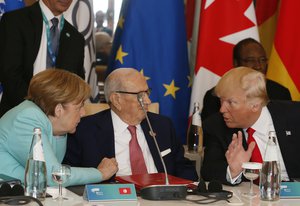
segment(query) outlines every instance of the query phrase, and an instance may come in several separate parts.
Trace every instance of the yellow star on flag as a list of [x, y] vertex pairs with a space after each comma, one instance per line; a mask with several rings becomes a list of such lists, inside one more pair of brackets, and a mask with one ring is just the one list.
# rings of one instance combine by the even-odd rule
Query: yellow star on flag
[[191, 76], [189, 76], [191, 75], [187, 76], [189, 82], [188, 83], [188, 88], [190, 88], [191, 87], [193, 82]]
[[166, 91], [164, 95], [164, 96], [171, 95], [172, 95], [175, 100], [176, 98], [176, 94], [174, 93], [180, 89], [180, 88], [175, 86], [174, 81], [173, 79], [170, 85], [166, 84], [163, 84], [163, 85], [166, 89]]
[[122, 45], [121, 45], [118, 50], [117, 53], [115, 60], [119, 60], [122, 65], [123, 63], [123, 57], [127, 56], [129, 54], [127, 53], [122, 51]]
[[125, 20], [123, 16], [120, 16], [118, 23], [118, 27], [122, 28], [123, 29], [124, 22]]
[[147, 81], [148, 79], [149, 81], [150, 77], [144, 75], [144, 72], [142, 68], [140, 72], [143, 76], [144, 76]]

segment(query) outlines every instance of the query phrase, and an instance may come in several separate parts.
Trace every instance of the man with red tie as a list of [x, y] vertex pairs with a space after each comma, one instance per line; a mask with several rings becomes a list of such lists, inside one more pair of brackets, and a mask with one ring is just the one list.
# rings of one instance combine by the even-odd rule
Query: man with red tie
[[262, 73], [247, 67], [240, 67], [229, 70], [220, 80], [215, 89], [215, 93], [220, 99], [221, 107], [219, 112], [206, 119], [203, 124], [204, 137], [207, 141], [201, 175], [206, 180], [218, 179], [225, 184], [239, 184], [242, 180], [242, 163], [251, 161], [258, 162], [262, 162], [264, 157], [269, 131], [276, 131], [278, 142], [277, 153], [278, 151], [281, 170], [281, 177], [283, 181], [288, 181], [300, 177], [300, 155], [295, 155], [298, 153], [300, 142], [300, 129], [299, 125], [300, 117], [300, 102], [284, 101], [269, 101], [266, 90], [266, 80]]
[[[149, 97], [150, 91], [145, 78], [141, 73], [134, 69], [130, 68], [121, 68], [115, 70], [106, 78], [104, 88], [106, 100], [110, 106], [110, 109], [82, 118], [78, 126], [75, 134], [70, 134], [67, 145], [67, 151], [65, 157], [64, 162], [73, 166], [92, 167], [96, 167], [98, 162], [105, 157], [115, 157], [118, 164], [118, 169], [117, 176], [121, 176], [125, 175], [164, 172], [162, 163], [153, 138], [149, 132], [149, 127], [145, 118], [145, 114], [139, 102], [141, 97], [146, 111], [151, 101]], [[194, 180], [198, 179], [195, 167], [190, 165], [185, 165], [184, 150], [182, 145], [176, 134], [171, 120], [164, 116], [148, 112], [147, 114], [151, 123], [162, 156], [165, 162], [168, 174], [188, 179]]]

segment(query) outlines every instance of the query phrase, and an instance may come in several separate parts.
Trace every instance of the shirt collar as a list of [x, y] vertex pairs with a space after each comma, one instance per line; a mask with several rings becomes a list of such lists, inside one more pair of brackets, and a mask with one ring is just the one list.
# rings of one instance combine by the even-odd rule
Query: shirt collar
[[[114, 132], [118, 134], [123, 133], [123, 132], [128, 130], [127, 128], [129, 125], [122, 120], [112, 109], [111, 111], [112, 120], [113, 124]], [[137, 130], [141, 131], [142, 129], [140, 125], [139, 123], [139, 125], [135, 125], [137, 129]]]
[[270, 129], [272, 129], [273, 126], [274, 128], [272, 120], [271, 115], [267, 107], [265, 105], [262, 109], [261, 113], [258, 119], [257, 120], [251, 127], [252, 128], [257, 132], [264, 135], [268, 136]]
[[54, 15], [51, 11], [44, 3], [42, 0], [39, 1], [39, 2], [41, 9], [48, 21], [49, 22], [52, 24], [51, 21], [51, 19], [55, 17], [58, 18], [59, 22], [60, 22], [62, 15], [63, 14], [57, 15], [59, 16], [54, 16]]

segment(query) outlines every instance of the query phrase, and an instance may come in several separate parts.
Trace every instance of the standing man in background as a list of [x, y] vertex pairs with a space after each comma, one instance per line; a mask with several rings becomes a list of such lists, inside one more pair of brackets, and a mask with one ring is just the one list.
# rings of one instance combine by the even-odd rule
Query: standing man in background
[[31, 77], [46, 68], [53, 67], [67, 70], [76, 74], [83, 78], [85, 77], [83, 64], [84, 60], [84, 37], [68, 22], [64, 18], [63, 13], [68, 9], [72, 2], [72, 0], [61, 1], [57, 0], [40, 0], [31, 6], [18, 10], [4, 14], [0, 22], [0, 43], [1, 47], [0, 54], [0, 81], [3, 87], [3, 93], [2, 100], [0, 104], [0, 117], [8, 110], [22, 102], [26, 94]]

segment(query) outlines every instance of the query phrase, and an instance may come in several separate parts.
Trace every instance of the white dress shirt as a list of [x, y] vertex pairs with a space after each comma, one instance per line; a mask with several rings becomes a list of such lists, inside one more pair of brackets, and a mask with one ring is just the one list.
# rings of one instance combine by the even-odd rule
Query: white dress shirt
[[[43, 26], [41, 39], [40, 46], [36, 59], [33, 66], [34, 70], [33, 71], [33, 75], [34, 75], [42, 71], [46, 70], [46, 65], [47, 51], [48, 53], [47, 47], [47, 43], [46, 26], [44, 20], [43, 22]], [[51, 20], [54, 16], [52, 12], [50, 10], [43, 2], [44, 1], [39, 1], [39, 2], [41, 9], [49, 23], [49, 27], [51, 28], [52, 24]], [[59, 19], [58, 25], [60, 25], [60, 23], [62, 15], [59, 15], [55, 17]], [[58, 29], [60, 29], [60, 26], [58, 26]]]
[[[127, 128], [129, 125], [124, 122], [120, 119], [118, 115], [111, 110], [112, 119], [114, 131], [115, 143], [115, 154], [116, 160], [118, 163], [118, 167], [119, 169], [116, 175], [119, 176], [127, 175], [131, 175], [132, 174], [130, 162], [129, 149], [129, 143], [131, 139], [131, 135], [128, 129]], [[148, 173], [157, 173], [157, 170], [149, 148], [144, 134], [142, 129], [140, 125], [134, 125], [136, 126], [136, 130], [138, 142], [141, 148], [147, 169]]]
[[[251, 126], [255, 131], [253, 135], [253, 137], [255, 140], [259, 149], [263, 160], [264, 160], [265, 152], [268, 139], [270, 130], [271, 131], [275, 131], [274, 126], [271, 115], [269, 111], [266, 106], [264, 106], [260, 115], [257, 121]], [[284, 181], [289, 181], [289, 179], [283, 159], [280, 148], [278, 142], [277, 143], [277, 152], [279, 160], [281, 172], [281, 180]], [[242, 173], [241, 173], [235, 178], [231, 178], [229, 167], [227, 169], [227, 180], [233, 184], [238, 184], [241, 180]], [[246, 140], [248, 139], [248, 135], [246, 131], [247, 127], [245, 130], [244, 128], [244, 134], [246, 134]]]

